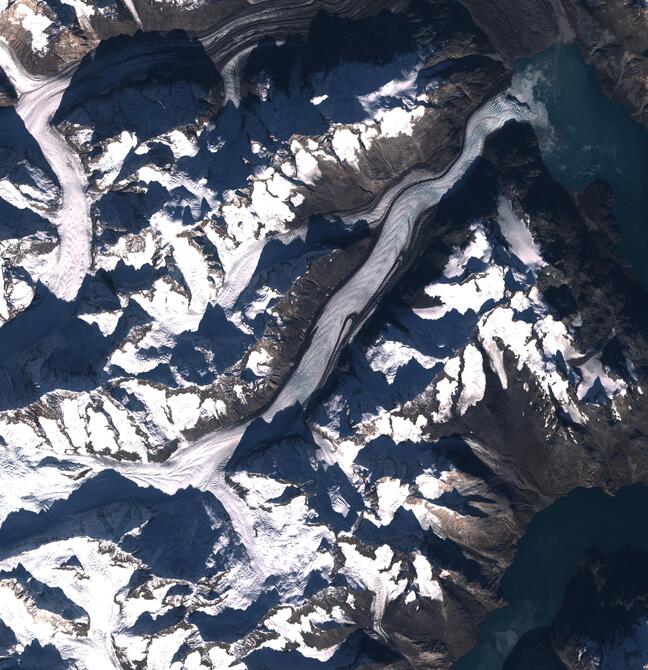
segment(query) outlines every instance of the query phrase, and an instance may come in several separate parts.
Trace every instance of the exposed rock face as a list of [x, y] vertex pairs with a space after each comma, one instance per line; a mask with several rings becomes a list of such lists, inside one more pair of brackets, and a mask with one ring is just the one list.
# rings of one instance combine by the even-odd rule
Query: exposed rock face
[[[586, 51], [600, 40], [596, 26], [624, 32], [623, 11], [573, 3], [438, 1], [276, 3], [131, 0], [121, 3], [19, 1], [0, 12], [1, 115], [0, 182], [2, 277], [0, 308], [0, 544], [0, 652], [14, 667], [137, 668], [449, 668], [475, 644], [483, 618], [503, 604], [499, 583], [533, 514], [578, 486], [616, 487], [648, 479], [646, 386], [648, 373], [646, 295], [620, 255], [610, 187], [597, 181], [576, 195], [563, 189], [544, 167], [533, 128], [537, 112], [510, 89], [512, 60], [575, 37]], [[568, 667], [584, 644], [598, 653], [609, 638], [566, 627], [559, 617], [555, 630], [535, 632], [518, 645], [510, 663], [537, 653], [548, 666]], [[637, 64], [630, 64], [611, 94], [638, 106]], [[613, 580], [605, 558], [591, 557], [582, 572], [587, 588]], [[622, 53], [641, 49], [639, 38], [628, 30]], [[607, 62], [611, 79], [625, 56]]]
[[500, 0], [490, 3], [484, 3], [477, 0], [462, 0], [462, 4], [467, 7], [476, 23], [488, 36], [491, 42], [505, 59], [512, 60], [541, 51], [550, 46], [560, 36], [561, 28], [560, 1], [542, 0], [535, 2], [508, 0]]

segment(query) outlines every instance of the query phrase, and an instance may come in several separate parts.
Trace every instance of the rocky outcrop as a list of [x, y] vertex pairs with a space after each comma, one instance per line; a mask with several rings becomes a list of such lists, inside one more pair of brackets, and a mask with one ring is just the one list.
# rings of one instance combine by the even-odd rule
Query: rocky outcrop
[[499, 54], [509, 62], [541, 51], [553, 44], [560, 36], [562, 28], [562, 18], [557, 7], [560, 3], [549, 0], [531, 1], [499, 0], [486, 4], [477, 0], [461, 0], [462, 4], [468, 8], [476, 24], [484, 31]]

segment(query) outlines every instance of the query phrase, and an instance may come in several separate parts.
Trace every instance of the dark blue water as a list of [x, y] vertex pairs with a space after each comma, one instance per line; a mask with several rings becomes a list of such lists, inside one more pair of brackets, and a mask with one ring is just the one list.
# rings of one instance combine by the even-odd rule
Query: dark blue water
[[521, 635], [532, 628], [550, 623], [559, 607], [568, 581], [576, 571], [586, 550], [594, 546], [609, 554], [629, 545], [648, 551], [648, 527], [644, 521], [648, 507], [648, 486], [634, 485], [620, 490], [615, 496], [610, 496], [598, 489], [577, 489], [538, 514], [533, 520], [519, 544], [514, 561], [503, 577], [501, 586], [503, 594], [509, 604], [489, 615], [482, 626], [479, 643], [470, 653], [454, 665], [453, 670], [500, 670], [507, 656]]
[[644, 261], [648, 255], [648, 129], [632, 119], [626, 106], [612, 102], [604, 96], [593, 69], [584, 62], [577, 47], [558, 45], [532, 58], [519, 61], [515, 69], [529, 88], [533, 84], [534, 97], [547, 109], [549, 127], [537, 127], [544, 161], [555, 179], [569, 190], [580, 190], [593, 179], [604, 179], [614, 188], [614, 213], [620, 225], [622, 237], [621, 251], [631, 262], [636, 275], [648, 288], [648, 264]]

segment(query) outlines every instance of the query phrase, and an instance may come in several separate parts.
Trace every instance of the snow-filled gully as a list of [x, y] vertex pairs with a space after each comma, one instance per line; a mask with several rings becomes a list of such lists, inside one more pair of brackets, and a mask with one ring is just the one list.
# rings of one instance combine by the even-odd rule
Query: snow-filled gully
[[71, 73], [49, 78], [34, 77], [26, 72], [8, 45], [0, 39], [0, 64], [14, 87], [18, 96], [18, 101], [15, 108], [29, 132], [38, 144], [60, 185], [62, 192], [62, 205], [50, 220], [58, 229], [59, 241], [56, 262], [48, 267], [39, 278], [57, 298], [68, 301], [74, 300], [90, 267], [92, 225], [90, 215], [90, 208], [86, 193], [87, 182], [80, 159], [61, 134], [50, 123], [71, 80]]
[[[293, 373], [271, 404], [259, 417], [268, 422], [279, 412], [297, 403], [305, 404], [326, 379], [342, 348], [364, 323], [375, 306], [377, 299], [397, 273], [415, 235], [416, 222], [424, 212], [438, 203], [447, 191], [457, 183], [482, 151], [487, 137], [510, 120], [528, 120], [529, 109], [503, 93], [491, 99], [475, 112], [467, 123], [464, 143], [460, 156], [443, 174], [412, 183], [411, 176], [404, 177], [404, 187], [390, 190], [391, 202], [385, 203], [382, 198], [376, 205], [383, 217], [377, 240], [365, 263], [338, 292], [331, 297], [315, 324], [309, 344]], [[256, 546], [254, 530], [250, 527], [248, 510], [243, 501], [226, 483], [224, 469], [253, 417], [244, 423], [208, 434], [176, 452], [164, 463], [143, 463], [121, 462], [87, 456], [77, 458], [95, 472], [109, 467], [141, 485], [150, 485], [169, 494], [190, 486], [211, 492], [221, 501], [246, 549], [261, 584], [269, 574], [261, 553]], [[382, 598], [377, 592], [374, 613], [376, 631], [381, 632]]]

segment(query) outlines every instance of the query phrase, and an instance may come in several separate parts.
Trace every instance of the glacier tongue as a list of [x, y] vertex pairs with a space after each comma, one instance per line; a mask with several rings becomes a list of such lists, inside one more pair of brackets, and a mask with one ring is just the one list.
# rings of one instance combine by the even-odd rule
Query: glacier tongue
[[58, 297], [67, 301], [74, 300], [90, 267], [92, 226], [90, 215], [90, 206], [86, 192], [86, 177], [79, 157], [57, 130], [52, 126], [51, 122], [71, 78], [71, 74], [55, 76], [50, 79], [35, 78], [26, 72], [9, 46], [0, 38], [0, 65], [8, 75], [18, 94], [19, 98], [16, 108], [26, 127], [37, 142], [56, 177], [62, 190], [62, 205], [52, 218], [52, 223], [57, 227], [60, 241], [55, 263], [38, 278]]

